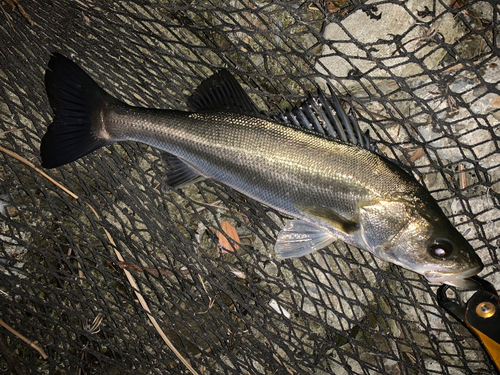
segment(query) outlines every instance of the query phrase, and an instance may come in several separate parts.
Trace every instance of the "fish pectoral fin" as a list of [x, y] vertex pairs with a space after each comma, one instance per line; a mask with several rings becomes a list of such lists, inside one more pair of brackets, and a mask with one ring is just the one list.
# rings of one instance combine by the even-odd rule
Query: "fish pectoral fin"
[[231, 73], [227, 69], [222, 69], [202, 82], [187, 100], [188, 109], [193, 112], [210, 111], [218, 110], [227, 111], [243, 114], [257, 116], [262, 116], [259, 110], [252, 100]]
[[275, 251], [278, 259], [282, 259], [294, 257], [298, 257], [309, 254], [328, 245], [336, 239], [332, 234], [317, 226], [302, 220], [292, 220], [280, 231], [275, 246]]
[[166, 182], [171, 188], [175, 189], [179, 189], [199, 181], [206, 179], [206, 177], [201, 175], [201, 174], [182, 160], [175, 156], [167, 153], [166, 161], [168, 168], [166, 176]]
[[304, 213], [321, 221], [329, 225], [334, 229], [338, 231], [342, 232], [346, 234], [350, 234], [357, 230], [359, 227], [357, 223], [344, 217], [331, 209], [326, 207], [304, 203], [305, 204], [295, 204], [296, 207]]

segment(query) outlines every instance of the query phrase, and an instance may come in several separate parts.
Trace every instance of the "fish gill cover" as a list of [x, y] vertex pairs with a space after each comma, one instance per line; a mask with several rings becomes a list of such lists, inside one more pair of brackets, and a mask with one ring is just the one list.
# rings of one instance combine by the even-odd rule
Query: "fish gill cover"
[[399, 161], [430, 191], [452, 223], [465, 236], [486, 266], [481, 275], [500, 289], [498, 264], [500, 171], [498, 7], [495, 1], [461, 2], [373, 2], [180, 1], [56, 2], [14, 1], [2, 9], [0, 63], [0, 184], [0, 324], [0, 340], [1, 368], [21, 373], [74, 374], [110, 373], [289, 374], [489, 374], [494, 370], [476, 340], [436, 304], [435, 287], [417, 274], [375, 259], [372, 255], [341, 243], [299, 259], [277, 261], [272, 251], [278, 233], [288, 218], [226, 187], [207, 180], [173, 193], [164, 182], [168, 162], [160, 151], [130, 142], [113, 145], [70, 165], [47, 173], [79, 198], [73, 197], [40, 174], [39, 142], [52, 118], [43, 78], [51, 52], [58, 51], [80, 63], [110, 94], [135, 106], [186, 110], [186, 99], [200, 82], [220, 68], [229, 68], [262, 111], [275, 114], [301, 102], [319, 85], [327, 92], [325, 82], [332, 84], [347, 107], [354, 106], [362, 130], [369, 130], [379, 152]]

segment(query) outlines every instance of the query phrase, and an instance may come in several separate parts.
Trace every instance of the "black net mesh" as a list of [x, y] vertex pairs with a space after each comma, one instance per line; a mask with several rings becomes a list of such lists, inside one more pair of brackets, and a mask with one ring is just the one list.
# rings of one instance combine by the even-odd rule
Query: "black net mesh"
[[[47, 173], [79, 196], [76, 200], [26, 164], [0, 151], [0, 296], [2, 321], [31, 342], [31, 346], [9, 330], [0, 327], [0, 371], [17, 373], [84, 374], [141, 374], [186, 373], [210, 374], [490, 374], [495, 370], [479, 345], [467, 330], [436, 305], [435, 287], [416, 274], [378, 260], [369, 253], [338, 243], [307, 257], [277, 262], [273, 253], [274, 240], [286, 217], [210, 180], [173, 193], [164, 185], [165, 161], [160, 151], [134, 143], [121, 143], [99, 151], [65, 167]], [[186, 96], [217, 68], [226, 67], [236, 73], [244, 87], [262, 109], [271, 112], [296, 104], [318, 85], [331, 82], [345, 102], [356, 108], [362, 129], [369, 129], [380, 151], [411, 169], [439, 202], [446, 214], [472, 245], [486, 265], [482, 275], [500, 289], [498, 265], [500, 169], [500, 117], [499, 6], [497, 1], [294, 1], [215, 0], [99, 1], [7, 1], [0, 15], [0, 146], [21, 156], [40, 169], [39, 142], [52, 116], [42, 81], [50, 53], [57, 50], [81, 64], [109, 93], [136, 106], [185, 109]], [[219, 241], [232, 226], [236, 229], [241, 243], [237, 251], [223, 251]], [[181, 353], [172, 352], [162, 335]], [[179, 357], [184, 357], [194, 370], [188, 370]], [[47, 356], [44, 360], [33, 344], [43, 349]]]

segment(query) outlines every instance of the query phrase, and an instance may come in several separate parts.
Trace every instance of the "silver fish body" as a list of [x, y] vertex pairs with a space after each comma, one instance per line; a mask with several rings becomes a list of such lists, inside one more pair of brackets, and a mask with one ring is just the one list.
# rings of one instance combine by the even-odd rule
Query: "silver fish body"
[[[42, 141], [41, 152], [44, 166], [51, 167], [65, 164], [101, 146], [119, 141], [138, 141], [163, 150], [175, 156], [178, 165], [184, 175], [180, 185], [199, 176], [216, 180], [295, 219], [289, 222], [279, 234], [275, 248], [278, 257], [284, 258], [300, 256], [322, 248], [337, 239], [371, 252], [380, 258], [424, 275], [432, 282], [441, 282], [464, 287], [472, 285], [466, 278], [477, 274], [484, 266], [466, 240], [451, 224], [429, 193], [409, 174], [386, 158], [364, 148], [310, 131], [272, 121], [253, 112], [249, 115], [241, 111], [213, 110], [203, 103], [199, 112], [186, 112], [131, 107], [107, 95], [77, 66], [60, 55], [52, 57], [46, 77], [47, 90], [56, 115], [53, 123]], [[86, 116], [76, 123], [65, 111], [67, 104], [61, 92], [71, 91], [73, 97], [78, 95], [64, 77], [65, 73], [84, 81], [80, 87], [96, 85], [84, 92], [93, 98], [85, 107]], [[74, 129], [83, 129], [83, 122], [88, 128], [87, 140], [82, 136], [82, 145], [75, 143], [75, 136], [67, 136]]]
[[[102, 127], [106, 129], [111, 141], [138, 141], [163, 150], [178, 157], [201, 175], [223, 183], [290, 216], [319, 224], [330, 230], [331, 224], [304, 212], [305, 207], [324, 207], [349, 220], [359, 214], [360, 204], [378, 199], [392, 199], [402, 195], [415, 197], [420, 193], [423, 197], [427, 192], [412, 177], [389, 161], [373, 152], [328, 138], [314, 132], [273, 122], [266, 119], [228, 112], [204, 113], [193, 113], [157, 110], [118, 106], [111, 106], [105, 110]], [[350, 235], [341, 239], [358, 247], [367, 248], [362, 242]]]

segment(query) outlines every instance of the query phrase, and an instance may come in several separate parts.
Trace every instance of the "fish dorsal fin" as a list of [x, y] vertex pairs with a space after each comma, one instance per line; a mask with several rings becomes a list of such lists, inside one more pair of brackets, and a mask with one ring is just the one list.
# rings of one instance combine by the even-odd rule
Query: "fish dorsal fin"
[[168, 169], [166, 176], [166, 182], [171, 188], [175, 189], [179, 189], [194, 183], [204, 180], [206, 177], [202, 176], [200, 173], [190, 166], [185, 162], [177, 157], [171, 154], [166, 154], [165, 158]]
[[359, 227], [357, 223], [346, 218], [329, 208], [321, 206], [304, 203], [303, 204], [299, 203], [294, 205], [304, 213], [318, 220], [323, 222], [331, 227], [336, 230], [342, 232], [346, 234], [350, 234], [357, 230]]
[[262, 116], [259, 110], [251, 99], [231, 73], [227, 69], [222, 69], [203, 81], [187, 100], [188, 109], [193, 112], [216, 110], [228, 111], [238, 113], [256, 116]]
[[336, 239], [332, 234], [327, 232], [323, 229], [308, 222], [300, 220], [292, 220], [280, 231], [275, 246], [275, 252], [278, 259], [282, 259], [303, 256], [327, 246]]
[[346, 114], [339, 102], [332, 87], [328, 85], [330, 92], [330, 98], [326, 97], [321, 89], [319, 88], [316, 96], [309, 95], [308, 99], [299, 106], [278, 115], [271, 116], [273, 119], [333, 137], [345, 142], [360, 146], [373, 152], [374, 147], [370, 138], [368, 132], [363, 133], [360, 128], [353, 109]]

